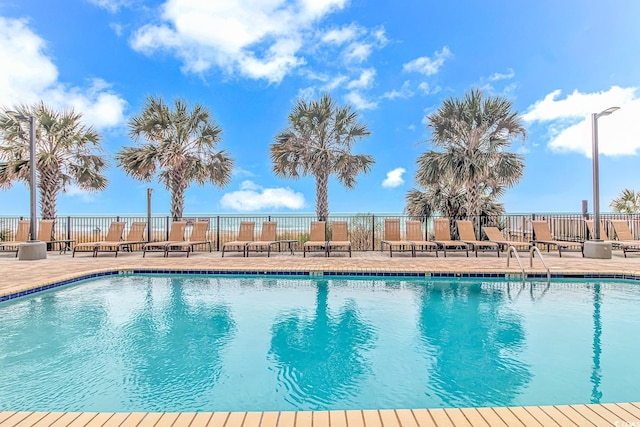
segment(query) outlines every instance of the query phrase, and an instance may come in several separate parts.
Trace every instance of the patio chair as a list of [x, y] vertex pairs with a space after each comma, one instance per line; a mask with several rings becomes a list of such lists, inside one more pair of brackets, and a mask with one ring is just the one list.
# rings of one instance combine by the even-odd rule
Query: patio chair
[[79, 243], [74, 246], [72, 254], [72, 257], [75, 257], [75, 252], [91, 252], [94, 257], [96, 256], [96, 246], [103, 244], [116, 244], [122, 240], [122, 236], [126, 223], [124, 222], [112, 222], [109, 227], [107, 234], [104, 240], [95, 242], [91, 242]]
[[30, 220], [19, 220], [17, 228], [16, 233], [12, 241], [8, 241], [0, 242], [0, 248], [4, 251], [11, 252], [15, 252], [15, 256], [18, 257], [18, 248], [19, 244], [24, 243], [29, 240], [30, 228]]
[[438, 257], [438, 245], [434, 242], [426, 240], [423, 233], [422, 229], [422, 225], [420, 221], [406, 221], [406, 235], [407, 241], [410, 241], [412, 245], [412, 254], [415, 258], [417, 250], [425, 251], [434, 249], [437, 257]]
[[469, 245], [461, 240], [452, 240], [451, 238], [450, 223], [448, 218], [434, 219], [435, 238], [434, 242], [438, 244], [444, 253], [445, 258], [447, 253], [447, 248], [452, 248], [457, 250], [464, 249], [468, 258], [469, 254]]
[[498, 257], [500, 256], [500, 247], [497, 243], [489, 241], [482, 241], [476, 239], [475, 231], [472, 222], [469, 220], [456, 220], [460, 240], [470, 245], [472, 250], [474, 250], [476, 258], [478, 255], [478, 249], [495, 249]]
[[51, 219], [46, 220], [41, 220], [39, 224], [38, 235], [37, 240], [44, 242], [48, 244], [58, 244], [59, 246], [60, 253], [66, 253], [66, 251], [71, 249], [70, 244], [76, 241], [73, 239], [56, 239], [53, 235], [53, 228], [55, 220]]
[[246, 247], [248, 243], [254, 240], [254, 234], [255, 222], [241, 222], [240, 225], [238, 237], [236, 240], [224, 243], [222, 247], [222, 257], [224, 257], [225, 251], [232, 251], [234, 250], [243, 253], [243, 257], [247, 256]]
[[133, 222], [125, 239], [117, 242], [99, 242], [94, 249], [94, 258], [98, 252], [115, 252], [115, 257], [117, 257], [118, 253], [121, 249], [131, 251], [132, 246], [145, 244], [144, 236], [146, 227], [146, 222]]
[[509, 246], [514, 246], [517, 250], [521, 248], [530, 249], [531, 244], [525, 242], [510, 240], [504, 237], [500, 230], [496, 227], [486, 226], [481, 228], [487, 237], [488, 241], [498, 244], [501, 249], [508, 249]]
[[640, 252], [640, 240], [635, 239], [629, 227], [628, 223], [624, 220], [610, 220], [618, 239], [616, 242], [619, 247], [623, 249], [623, 253], [625, 258], [627, 257], [627, 252]]
[[328, 256], [327, 248], [326, 233], [326, 221], [312, 221], [310, 229], [310, 240], [303, 243], [303, 257], [306, 257], [306, 253], [313, 248], [321, 248], [325, 255]]
[[[603, 241], [612, 245], [612, 248], [618, 249], [619, 248], [623, 248], [623, 242], [611, 239], [608, 234], [604, 223], [601, 220], [600, 225], [600, 239]], [[589, 237], [593, 238], [595, 234], [594, 231], [594, 220], [584, 220], [589, 236]], [[640, 244], [640, 242], [637, 243]]]
[[252, 249], [255, 251], [267, 249], [267, 256], [270, 256], [271, 247], [277, 244], [280, 249], [280, 242], [276, 240], [276, 236], [277, 222], [266, 221], [268, 222], [263, 222], [262, 226], [260, 239], [256, 241], [248, 242], [246, 246], [246, 256], [248, 257], [250, 252]]
[[167, 258], [170, 252], [186, 252], [188, 258], [190, 254], [194, 250], [194, 246], [201, 246], [208, 245], [209, 251], [210, 253], [212, 250], [212, 243], [206, 236], [209, 225], [209, 221], [198, 221], [194, 223], [188, 240], [183, 242], [171, 242], [165, 246], [165, 255]]
[[549, 251], [550, 246], [556, 246], [560, 257], [562, 256], [562, 249], [576, 248], [580, 248], [583, 257], [584, 255], [584, 246], [582, 242], [562, 241], [556, 240], [552, 237], [548, 223], [545, 221], [532, 221], [534, 235], [534, 239], [532, 243], [534, 246], [539, 243], [543, 244], [547, 246], [547, 251]]
[[163, 252], [163, 256], [167, 257], [166, 247], [170, 244], [178, 244], [185, 241], [184, 236], [186, 225], [186, 221], [174, 221], [171, 225], [169, 236], [168, 240], [164, 241], [153, 242], [147, 243], [143, 245], [143, 256], [144, 258], [147, 252]]
[[380, 247], [382, 252], [386, 244], [389, 248], [389, 253], [391, 258], [393, 255], [393, 248], [395, 247], [403, 251], [408, 247], [411, 250], [412, 256], [415, 256], [413, 245], [410, 241], [401, 239], [400, 226], [400, 219], [389, 219], [385, 219], [384, 237], [381, 241]]
[[332, 233], [331, 239], [327, 243], [327, 256], [330, 256], [331, 251], [336, 252], [341, 251], [345, 252], [348, 251], [350, 257], [352, 256], [351, 249], [351, 242], [348, 237], [348, 229], [347, 222], [343, 221], [333, 221], [331, 224]]

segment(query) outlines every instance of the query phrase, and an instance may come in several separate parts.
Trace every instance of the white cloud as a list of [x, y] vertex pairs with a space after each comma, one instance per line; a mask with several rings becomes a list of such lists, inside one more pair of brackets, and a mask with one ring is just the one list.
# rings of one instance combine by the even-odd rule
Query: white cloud
[[389, 188], [395, 188], [401, 185], [405, 182], [402, 176], [406, 171], [406, 169], [399, 167], [388, 172], [385, 179], [382, 183], [382, 187]]
[[493, 74], [489, 77], [489, 81], [495, 81], [507, 79], [511, 79], [515, 77], [515, 73], [513, 69], [509, 67], [506, 73], [499, 73], [497, 72]]
[[344, 96], [347, 102], [353, 105], [356, 109], [361, 110], [374, 109], [378, 107], [378, 102], [368, 100], [362, 96], [359, 92], [355, 91], [351, 91]]
[[336, 29], [333, 29], [325, 33], [321, 38], [323, 42], [340, 46], [354, 39], [363, 33], [365, 31], [363, 29], [352, 23], [351, 25]]
[[599, 152], [603, 155], [635, 155], [640, 147], [640, 120], [640, 99], [637, 94], [637, 88], [622, 88], [614, 85], [607, 91], [591, 93], [582, 93], [576, 90], [563, 99], [558, 99], [561, 94], [560, 90], [553, 91], [529, 107], [522, 117], [525, 121], [545, 123], [548, 128], [550, 139], [548, 145], [551, 150], [561, 152], [580, 152], [589, 158], [592, 154], [591, 114], [599, 112], [612, 106], [619, 106], [620, 110], [609, 116], [598, 119]]
[[441, 91], [441, 87], [436, 85], [435, 87], [431, 87], [427, 82], [421, 82], [418, 86], [418, 88], [424, 95], [435, 94]]
[[317, 87], [311, 86], [310, 87], [302, 88], [298, 90], [296, 97], [296, 99], [302, 99], [308, 101], [315, 99], [318, 95], [316, 88]]
[[[339, 75], [329, 80], [328, 80], [326, 84], [322, 86], [322, 90], [325, 91], [331, 91], [339, 87], [345, 83], [348, 79], [348, 77], [343, 75]], [[375, 75], [375, 71], [374, 69], [374, 73]]]
[[58, 85], [50, 90], [46, 90], [43, 94], [43, 98], [47, 104], [60, 107], [60, 108], [71, 107], [77, 112], [82, 112], [85, 121], [99, 128], [106, 128], [116, 126], [124, 122], [124, 117], [123, 113], [126, 106], [126, 101], [110, 90], [110, 85], [101, 79], [94, 79], [89, 87], [85, 89], [81, 89], [76, 87], [66, 87], [62, 85]]
[[342, 56], [347, 66], [351, 63], [361, 63], [367, 60], [376, 48], [380, 48], [386, 45], [388, 41], [385, 35], [385, 31], [383, 27], [368, 32], [364, 29], [359, 27], [356, 36], [357, 40], [353, 40], [343, 49]]
[[8, 107], [19, 104], [32, 104], [41, 100], [50, 106], [58, 109], [73, 108], [82, 114], [86, 122], [99, 128], [112, 127], [124, 122], [123, 112], [127, 102], [111, 89], [109, 84], [100, 79], [93, 79], [87, 88], [83, 88], [67, 85], [58, 81], [58, 71], [51, 58], [45, 53], [46, 47], [45, 41], [29, 29], [25, 20], [0, 17], [0, 56], [5, 64], [12, 65], [0, 67], [0, 106]]
[[347, 62], [356, 62], [360, 63], [365, 61], [369, 57], [373, 50], [373, 45], [368, 43], [358, 42], [353, 42], [345, 49], [344, 54], [345, 58]]
[[452, 56], [451, 52], [447, 46], [444, 46], [440, 52], [436, 51], [432, 59], [426, 56], [417, 58], [407, 63], [403, 64], [403, 70], [409, 72], [417, 72], [429, 76], [437, 73], [444, 63], [446, 59]]
[[386, 36], [385, 30], [382, 26], [372, 32], [374, 39], [378, 42], [380, 46], [385, 46], [388, 41], [387, 37]]
[[69, 185], [64, 189], [62, 194], [66, 196], [73, 197], [78, 197], [81, 201], [86, 203], [93, 202], [97, 199], [96, 194], [92, 192], [82, 189], [75, 185]]
[[236, 165], [233, 169], [232, 174], [234, 176], [241, 176], [252, 177], [256, 175], [252, 172], [248, 170], [242, 168]]
[[130, 6], [133, 0], [87, 0], [91, 3], [95, 5], [105, 9], [112, 13], [116, 12], [122, 7]]
[[124, 27], [122, 24], [116, 23], [110, 23], [109, 25], [110, 27], [118, 37], [121, 37], [124, 33]]
[[373, 68], [369, 68], [362, 71], [358, 79], [350, 81], [347, 85], [347, 89], [358, 89], [369, 88], [372, 84], [376, 74], [376, 70]]
[[168, 50], [183, 60], [185, 71], [200, 73], [217, 66], [230, 73], [237, 71], [242, 75], [256, 79], [264, 79], [274, 83], [280, 82], [289, 72], [306, 62], [299, 53], [305, 43], [307, 35], [328, 15], [345, 7], [346, 0], [276, 0], [264, 1], [246, 0], [224, 1], [166, 0], [162, 6], [161, 23], [145, 25], [138, 30], [131, 41], [132, 48], [148, 54], [158, 50]]
[[241, 183], [240, 190], [227, 193], [222, 196], [221, 201], [221, 205], [226, 208], [244, 212], [257, 211], [268, 209], [280, 209], [282, 208], [295, 210], [304, 208], [305, 202], [304, 197], [302, 193], [298, 193], [289, 188], [264, 188], [256, 184], [252, 181], [247, 180]]
[[243, 190], [259, 190], [262, 188], [254, 182], [250, 180], [244, 180], [240, 185], [240, 189]]
[[391, 99], [400, 98], [408, 98], [413, 96], [414, 94], [410, 87], [410, 81], [406, 80], [403, 84], [400, 90], [394, 90], [387, 92], [382, 95], [383, 98]]

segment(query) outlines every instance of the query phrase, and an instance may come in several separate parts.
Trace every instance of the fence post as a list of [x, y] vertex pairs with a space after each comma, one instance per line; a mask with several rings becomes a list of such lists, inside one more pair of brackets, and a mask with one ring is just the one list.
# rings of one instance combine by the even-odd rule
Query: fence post
[[170, 217], [168, 216], [166, 216], [166, 223], [165, 232], [166, 236], [165, 240], [168, 241], [169, 239], [169, 233], [170, 223], [169, 225]]
[[67, 240], [71, 240], [71, 218], [69, 215], [67, 218], [67, 234], [66, 238]]
[[371, 250], [374, 251], [375, 251], [375, 215], [373, 214], [371, 215], [372, 225], [372, 229], [371, 227], [372, 233], [372, 246]]
[[219, 214], [216, 218], [216, 251], [220, 251], [220, 217]]

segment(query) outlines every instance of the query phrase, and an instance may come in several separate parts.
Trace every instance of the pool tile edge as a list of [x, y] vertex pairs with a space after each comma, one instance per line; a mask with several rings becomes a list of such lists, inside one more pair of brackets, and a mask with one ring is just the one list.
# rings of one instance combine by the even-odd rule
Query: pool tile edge
[[[324, 270], [314, 270], [302, 269], [298, 270], [256, 269], [198, 269], [176, 268], [125, 268], [115, 269], [102, 269], [81, 273], [34, 285], [30, 287], [9, 293], [0, 294], [0, 302], [6, 301], [89, 279], [110, 276], [123, 276], [137, 274], [176, 274], [199, 275], [239, 275], [285, 277], [290, 276], [305, 276], [314, 278], [325, 277], [331, 278], [340, 277], [400, 277], [465, 278], [495, 278], [520, 279], [521, 274], [513, 271], [498, 270], [494, 271], [467, 271], [463, 272], [441, 271], [388, 271]], [[640, 281], [640, 273], [634, 273], [606, 272], [602, 273], [584, 272], [552, 272], [550, 278], [573, 278], [606, 279]], [[546, 272], [527, 272], [527, 279], [547, 278]]]

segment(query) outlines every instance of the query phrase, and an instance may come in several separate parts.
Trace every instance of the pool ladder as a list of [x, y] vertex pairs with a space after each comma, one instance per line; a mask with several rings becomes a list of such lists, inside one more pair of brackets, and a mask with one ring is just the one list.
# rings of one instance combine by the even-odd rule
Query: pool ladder
[[[516, 249], [514, 245], [509, 245], [507, 253], [507, 268], [510, 264], [511, 252], [513, 254], [520, 267], [523, 281], [526, 280], [527, 275], [525, 271], [524, 267]], [[530, 257], [530, 267], [533, 267], [533, 258], [535, 253], [537, 253], [542, 263], [545, 268], [547, 275], [547, 280], [550, 281], [551, 277], [550, 270], [545, 262], [541, 252], [536, 246], [532, 246], [529, 253]]]

